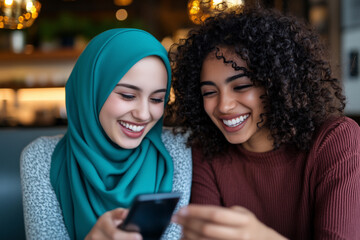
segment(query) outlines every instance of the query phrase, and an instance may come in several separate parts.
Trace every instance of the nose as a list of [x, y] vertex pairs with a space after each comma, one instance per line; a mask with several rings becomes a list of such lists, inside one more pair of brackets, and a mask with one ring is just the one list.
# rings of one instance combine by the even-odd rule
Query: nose
[[229, 112], [236, 107], [236, 99], [232, 97], [231, 93], [220, 93], [218, 103], [218, 110], [222, 113], [227, 113]]
[[150, 114], [150, 108], [149, 103], [146, 99], [139, 101], [136, 105], [133, 111], [132, 112], [133, 117], [140, 121], [145, 121], [149, 120], [151, 115]]

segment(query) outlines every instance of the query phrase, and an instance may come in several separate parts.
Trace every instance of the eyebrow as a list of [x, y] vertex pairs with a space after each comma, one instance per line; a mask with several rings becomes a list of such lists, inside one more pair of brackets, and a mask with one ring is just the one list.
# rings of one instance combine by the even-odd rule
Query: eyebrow
[[[242, 73], [226, 78], [225, 82], [228, 83], [229, 83], [237, 79], [243, 77], [245, 77], [250, 76], [246, 73]], [[215, 86], [215, 84], [213, 82], [209, 81], [202, 81], [204, 82], [200, 82], [200, 87], [204, 86], [205, 85], [211, 85]]]
[[246, 77], [250, 76], [249, 75], [245, 73], [241, 73], [230, 77], [225, 80], [226, 83], [230, 83], [230, 82], [235, 80], [239, 78]]
[[[130, 84], [118, 83], [117, 85], [116, 83], [116, 88], [117, 86], [129, 88], [134, 90], [142, 92], [142, 91], [143, 90], [138, 87]], [[153, 93], [166, 92], [166, 91], [165, 87], [164, 89], [159, 89], [153, 92]]]

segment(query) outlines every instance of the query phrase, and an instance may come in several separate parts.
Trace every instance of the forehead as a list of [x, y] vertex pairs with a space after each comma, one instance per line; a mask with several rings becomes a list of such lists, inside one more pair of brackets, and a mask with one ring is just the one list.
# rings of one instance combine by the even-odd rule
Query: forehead
[[204, 60], [202, 65], [201, 74], [201, 80], [213, 79], [217, 77], [228, 77], [235, 74], [238, 74], [247, 70], [247, 66], [246, 62], [231, 49], [227, 48], [218, 48], [208, 54]]
[[204, 60], [203, 64], [206, 62], [218, 61], [224, 64], [224, 65], [228, 65], [231, 66], [234, 62], [236, 66], [243, 67], [247, 68], [247, 64], [239, 55], [235, 53], [234, 49], [229, 47], [217, 47], [216, 49], [207, 54], [207, 55]]

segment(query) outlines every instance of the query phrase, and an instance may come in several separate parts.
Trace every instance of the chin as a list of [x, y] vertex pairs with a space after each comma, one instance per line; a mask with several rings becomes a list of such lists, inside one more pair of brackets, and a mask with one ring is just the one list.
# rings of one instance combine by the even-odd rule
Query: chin
[[124, 140], [122, 141], [115, 142], [118, 146], [124, 149], [134, 149], [136, 148], [141, 144], [142, 140], [142, 139], [140, 140], [132, 141], [128, 142], [125, 144], [124, 145]]
[[133, 149], [137, 148], [140, 144], [139, 142], [139, 144], [129, 145], [131, 144], [125, 145], [123, 144], [119, 145], [118, 143], [118, 146], [124, 149]]
[[229, 143], [234, 144], [240, 144], [244, 143], [244, 140], [243, 139], [239, 139], [239, 137], [233, 137], [235, 136], [229, 137], [225, 136], [226, 139]]

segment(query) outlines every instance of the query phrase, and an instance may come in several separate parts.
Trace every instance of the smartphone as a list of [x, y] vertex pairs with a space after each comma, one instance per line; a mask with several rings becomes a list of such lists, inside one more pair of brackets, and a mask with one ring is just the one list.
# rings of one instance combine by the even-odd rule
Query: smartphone
[[139, 232], [143, 237], [143, 239], [150, 240], [160, 239], [161, 236], [169, 224], [173, 213], [178, 202], [182, 194], [173, 192], [171, 193], [140, 194], [136, 197], [133, 202], [131, 206], [127, 217], [122, 224], [120, 224], [119, 228], [126, 231], [134, 231]]

